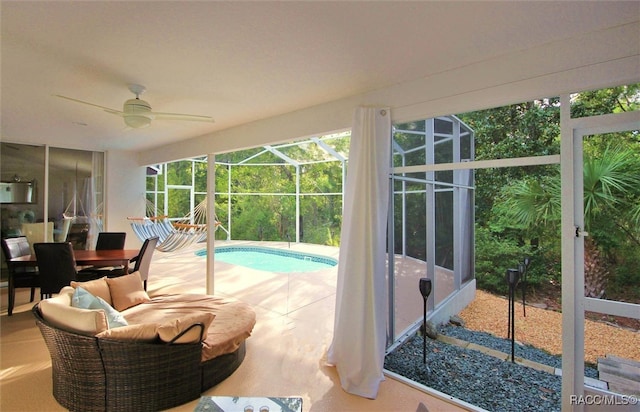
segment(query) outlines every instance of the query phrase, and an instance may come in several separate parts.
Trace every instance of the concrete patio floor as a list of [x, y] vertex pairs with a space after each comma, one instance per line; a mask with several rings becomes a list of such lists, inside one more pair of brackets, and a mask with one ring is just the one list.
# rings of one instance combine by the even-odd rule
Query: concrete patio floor
[[[280, 274], [249, 269], [217, 261], [215, 267], [214, 294], [240, 300], [253, 305], [257, 315], [257, 322], [252, 335], [247, 342], [247, 355], [239, 369], [223, 382], [202, 394], [212, 396], [302, 396], [304, 411], [328, 412], [339, 411], [458, 411], [466, 409], [447, 400], [413, 388], [406, 384], [390, 378], [382, 382], [377, 399], [371, 400], [349, 394], [342, 390], [335, 368], [326, 365], [326, 352], [331, 342], [333, 330], [337, 268], [323, 269], [315, 272]], [[14, 316], [8, 317], [6, 311], [6, 287], [2, 291], [1, 336], [0, 409], [4, 411], [63, 410], [56, 402], [51, 394], [50, 362], [46, 348], [29, 312], [32, 304], [28, 302], [28, 290], [21, 289], [17, 295]], [[204, 293], [206, 289], [205, 270], [205, 258], [194, 254], [205, 245], [201, 244], [171, 253], [155, 252], [151, 266], [148, 288], [149, 295], [172, 293]], [[215, 245], [240, 244], [277, 247], [338, 258], [338, 248], [282, 242], [222, 242]], [[193, 411], [198, 400], [173, 408], [172, 411]]]

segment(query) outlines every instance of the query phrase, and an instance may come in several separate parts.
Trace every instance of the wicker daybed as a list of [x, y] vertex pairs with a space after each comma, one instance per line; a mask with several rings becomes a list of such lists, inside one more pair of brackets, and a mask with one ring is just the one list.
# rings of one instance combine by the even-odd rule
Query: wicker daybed
[[[240, 302], [203, 295], [168, 295], [155, 297], [120, 312], [128, 320], [132, 319], [128, 326], [104, 330], [97, 334], [60, 325], [60, 316], [54, 311], [60, 309], [59, 300], [64, 301], [74, 289], [66, 286], [53, 306], [50, 298], [40, 302], [33, 307], [32, 311], [50, 353], [52, 363], [53, 395], [60, 404], [71, 411], [154, 411], [168, 409], [196, 399], [205, 391], [228, 377], [239, 367], [245, 356], [245, 341], [255, 323], [255, 314], [249, 306]], [[174, 317], [194, 308], [199, 311], [210, 311], [212, 321], [205, 332], [203, 322], [184, 324], [178, 334], [168, 341], [162, 338], [161, 326], [155, 329], [155, 337], [149, 338], [149, 325], [160, 324], [160, 320]], [[80, 309], [94, 318], [100, 323], [103, 315], [99, 309]], [[198, 339], [184, 343], [178, 343], [195, 330]], [[122, 338], [127, 330], [134, 331], [135, 338]], [[137, 324], [135, 319], [145, 319], [145, 324]], [[74, 307], [62, 310], [79, 310]], [[65, 320], [71, 317], [65, 312]], [[86, 329], [86, 325], [78, 328]]]

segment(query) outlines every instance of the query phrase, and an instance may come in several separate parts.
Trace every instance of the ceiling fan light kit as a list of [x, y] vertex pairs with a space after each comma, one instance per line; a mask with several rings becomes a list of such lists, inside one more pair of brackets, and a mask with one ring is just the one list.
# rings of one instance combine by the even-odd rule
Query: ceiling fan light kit
[[151, 114], [151, 107], [149, 103], [139, 98], [139, 95], [143, 93], [146, 89], [142, 86], [138, 85], [129, 85], [129, 90], [137, 96], [133, 99], [130, 99], [125, 102], [123, 106], [123, 117], [126, 125], [133, 128], [141, 128], [149, 126], [153, 117]]
[[185, 114], [173, 113], [161, 113], [153, 112], [150, 104], [144, 100], [142, 100], [138, 97], [147, 89], [143, 86], [135, 84], [128, 85], [128, 89], [137, 97], [125, 101], [122, 111], [117, 110], [73, 98], [60, 95], [55, 95], [58, 97], [91, 106], [99, 108], [109, 113], [123, 117], [125, 123], [128, 127], [135, 128], [141, 128], [149, 126], [152, 120], [159, 119], [213, 122], [213, 118], [206, 116]]
[[132, 128], [141, 128], [149, 126], [151, 122], [151, 119], [143, 115], [125, 115], [124, 117], [124, 121], [126, 125]]

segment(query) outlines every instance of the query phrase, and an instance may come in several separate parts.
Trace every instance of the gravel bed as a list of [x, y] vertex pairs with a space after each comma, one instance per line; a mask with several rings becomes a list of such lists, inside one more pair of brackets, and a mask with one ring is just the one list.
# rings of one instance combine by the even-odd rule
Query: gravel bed
[[[427, 365], [423, 364], [423, 337], [417, 333], [385, 358], [385, 368], [414, 381], [490, 411], [561, 411], [561, 377], [495, 358], [477, 351], [462, 348], [427, 338]], [[511, 342], [486, 333], [471, 331], [461, 327], [447, 326], [440, 328], [440, 333], [509, 353], [511, 349]], [[518, 346], [516, 356], [553, 366], [559, 362], [558, 358], [530, 346]]]
[[[511, 354], [511, 340], [500, 338], [486, 332], [475, 331], [449, 324], [450, 325], [441, 326], [438, 331], [441, 334], [477, 344], [483, 346], [495, 349], [508, 354]], [[514, 353], [516, 357], [521, 357], [528, 360], [561, 369], [561, 357], [550, 354], [547, 352], [529, 345], [524, 345], [520, 344], [516, 341]], [[590, 367], [585, 365], [585, 376], [593, 378], [598, 378], [598, 372], [596, 368]]]

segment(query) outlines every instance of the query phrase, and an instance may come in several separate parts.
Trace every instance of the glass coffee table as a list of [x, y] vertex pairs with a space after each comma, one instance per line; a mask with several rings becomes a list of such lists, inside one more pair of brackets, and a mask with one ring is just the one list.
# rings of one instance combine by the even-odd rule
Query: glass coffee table
[[242, 397], [220, 396], [202, 396], [194, 412], [302, 412], [302, 398], [298, 397]]

